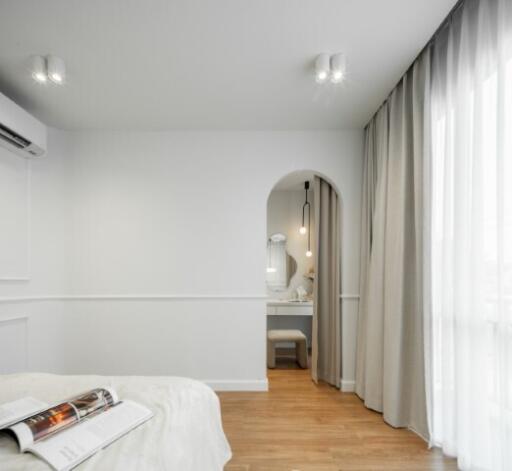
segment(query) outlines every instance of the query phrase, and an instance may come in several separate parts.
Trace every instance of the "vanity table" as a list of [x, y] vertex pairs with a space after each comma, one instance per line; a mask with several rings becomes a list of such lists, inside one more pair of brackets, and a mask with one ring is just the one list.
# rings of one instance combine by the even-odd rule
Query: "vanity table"
[[[307, 301], [301, 302], [297, 299], [289, 299], [295, 296], [300, 299], [301, 295], [298, 288], [302, 288], [303, 295], [307, 294], [305, 285], [311, 293], [312, 288], [309, 276], [303, 275], [304, 280], [295, 278], [294, 288], [290, 288], [290, 283], [297, 271], [297, 262], [287, 251], [287, 236], [283, 233], [274, 233], [267, 240], [267, 267], [266, 280], [269, 296], [266, 303], [267, 325], [267, 331], [300, 331], [307, 338], [307, 345], [311, 345], [313, 312], [313, 301]], [[292, 342], [284, 342], [279, 342], [278, 348], [290, 348], [297, 346]], [[309, 273], [303, 266], [301, 269]]]
[[306, 301], [302, 302], [298, 301], [282, 300], [267, 300], [267, 316], [313, 316], [313, 301]]
[[[267, 302], [267, 325], [269, 329], [298, 329], [307, 336], [307, 345], [311, 345], [311, 337], [313, 313], [313, 301], [307, 301], [303, 302], [284, 300], [277, 300], [269, 299]], [[295, 345], [289, 342], [279, 346], [290, 348]]]

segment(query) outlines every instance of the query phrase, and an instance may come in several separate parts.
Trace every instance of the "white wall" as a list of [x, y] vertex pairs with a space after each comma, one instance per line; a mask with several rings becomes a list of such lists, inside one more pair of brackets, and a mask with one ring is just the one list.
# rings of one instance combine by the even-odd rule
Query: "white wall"
[[[26, 274], [27, 280], [0, 280], [0, 343], [3, 347], [0, 353], [0, 374], [19, 370], [22, 364], [22, 370], [63, 372], [62, 362], [67, 353], [59, 347], [59, 340], [67, 332], [63, 329], [61, 320], [66, 308], [59, 300], [41, 300], [41, 298], [60, 296], [69, 291], [71, 262], [70, 254], [71, 246], [70, 220], [71, 216], [69, 150], [69, 144], [66, 133], [50, 130], [48, 156], [37, 160], [25, 160], [11, 153], [0, 151], [0, 169], [7, 164], [18, 171], [16, 179], [22, 186], [26, 176], [29, 180], [29, 200], [28, 211], [21, 213], [19, 218], [26, 218], [25, 224], [20, 220], [20, 226], [27, 226], [29, 244], [0, 248], [4, 250], [13, 249], [17, 259], [30, 261]], [[13, 196], [12, 188], [0, 185], [0, 200], [9, 192]], [[0, 228], [7, 226], [6, 212], [0, 210]], [[15, 164], [11, 159], [17, 159]], [[10, 347], [6, 347], [8, 340]]]
[[[65, 353], [57, 360], [48, 353], [37, 359], [28, 354], [28, 368], [72, 373], [139, 374], [179, 374], [207, 380], [219, 388], [256, 389], [265, 387], [265, 278], [266, 200], [273, 186], [281, 178], [294, 170], [311, 169], [332, 179], [343, 199], [343, 294], [358, 294], [358, 264], [362, 131], [334, 132], [174, 132], [162, 133], [108, 132], [52, 133], [50, 143], [54, 148], [48, 157], [33, 164], [33, 231], [32, 280], [21, 285], [0, 283], [3, 297], [23, 297], [41, 294], [74, 299], [26, 302], [0, 302], [0, 318], [28, 313], [30, 321], [48, 316], [48, 329], [60, 331]], [[357, 298], [343, 300], [344, 379], [353, 380], [355, 329]], [[65, 334], [74, 333], [76, 341]]]
[[[7, 280], [0, 280], [0, 297], [9, 296], [61, 294], [69, 288], [70, 261], [69, 257], [71, 235], [69, 224], [71, 212], [71, 190], [72, 184], [69, 179], [70, 171], [69, 159], [70, 155], [68, 134], [50, 129], [49, 138], [49, 155], [40, 159], [26, 160], [0, 147], [0, 173], [4, 172], [4, 164], [11, 164], [10, 169], [16, 168], [17, 175], [11, 175], [23, 189], [18, 196], [24, 198], [24, 184], [28, 180], [28, 210], [21, 213], [19, 223], [23, 232], [19, 235], [21, 240], [29, 239], [28, 246], [23, 243], [8, 247], [2, 247], [0, 251], [12, 251], [22, 260], [27, 259], [29, 263], [25, 274], [29, 281]], [[13, 195], [13, 189], [0, 184], [0, 199], [4, 200], [9, 194]], [[6, 214], [0, 204], [0, 222], [2, 229], [10, 224], [6, 220]], [[0, 278], [4, 277], [4, 267], [0, 266]], [[24, 234], [25, 226], [28, 230], [28, 235]]]
[[30, 169], [29, 162], [4, 148], [0, 147], [0, 212], [2, 219], [0, 234], [0, 280], [7, 281], [21, 280], [28, 278], [30, 270], [29, 264], [30, 202]]

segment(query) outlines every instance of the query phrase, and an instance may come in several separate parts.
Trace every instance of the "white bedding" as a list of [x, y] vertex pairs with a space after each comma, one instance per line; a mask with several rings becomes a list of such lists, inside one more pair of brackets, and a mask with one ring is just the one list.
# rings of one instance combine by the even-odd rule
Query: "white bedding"
[[[54, 403], [97, 386], [113, 386], [121, 399], [131, 399], [147, 406], [154, 412], [154, 417], [77, 467], [81, 471], [133, 471], [137, 470], [202, 471], [221, 471], [231, 456], [230, 448], [223, 431], [218, 398], [209, 387], [199, 382], [183, 378], [169, 377], [115, 377], [93, 376], [66, 376], [30, 373], [0, 376], [0, 403], [12, 401], [25, 396], [31, 396], [49, 403]], [[18, 471], [51, 469], [46, 463], [29, 453], [20, 454], [13, 439], [0, 432], [0, 470]]]

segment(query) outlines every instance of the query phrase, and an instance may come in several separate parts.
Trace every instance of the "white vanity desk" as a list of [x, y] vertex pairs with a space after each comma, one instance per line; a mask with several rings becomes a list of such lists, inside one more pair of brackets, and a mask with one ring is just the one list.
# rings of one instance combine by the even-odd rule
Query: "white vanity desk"
[[307, 301], [301, 302], [297, 301], [277, 300], [267, 300], [267, 316], [313, 316], [313, 301]]

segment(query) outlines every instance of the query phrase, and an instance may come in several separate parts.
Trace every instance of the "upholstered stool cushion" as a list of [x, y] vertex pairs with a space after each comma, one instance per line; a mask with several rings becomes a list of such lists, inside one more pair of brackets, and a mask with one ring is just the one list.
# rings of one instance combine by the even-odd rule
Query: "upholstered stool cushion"
[[307, 339], [305, 335], [302, 331], [293, 329], [288, 330], [282, 329], [275, 329], [267, 331], [267, 362], [269, 368], [275, 368], [275, 344], [279, 342], [295, 342], [296, 348], [296, 357], [297, 361], [302, 368], [307, 368], [308, 364], [307, 345]]
[[306, 340], [306, 336], [302, 331], [294, 329], [289, 330], [279, 329], [274, 330], [269, 330], [267, 333], [267, 338], [272, 341], [275, 342], [297, 341]]

